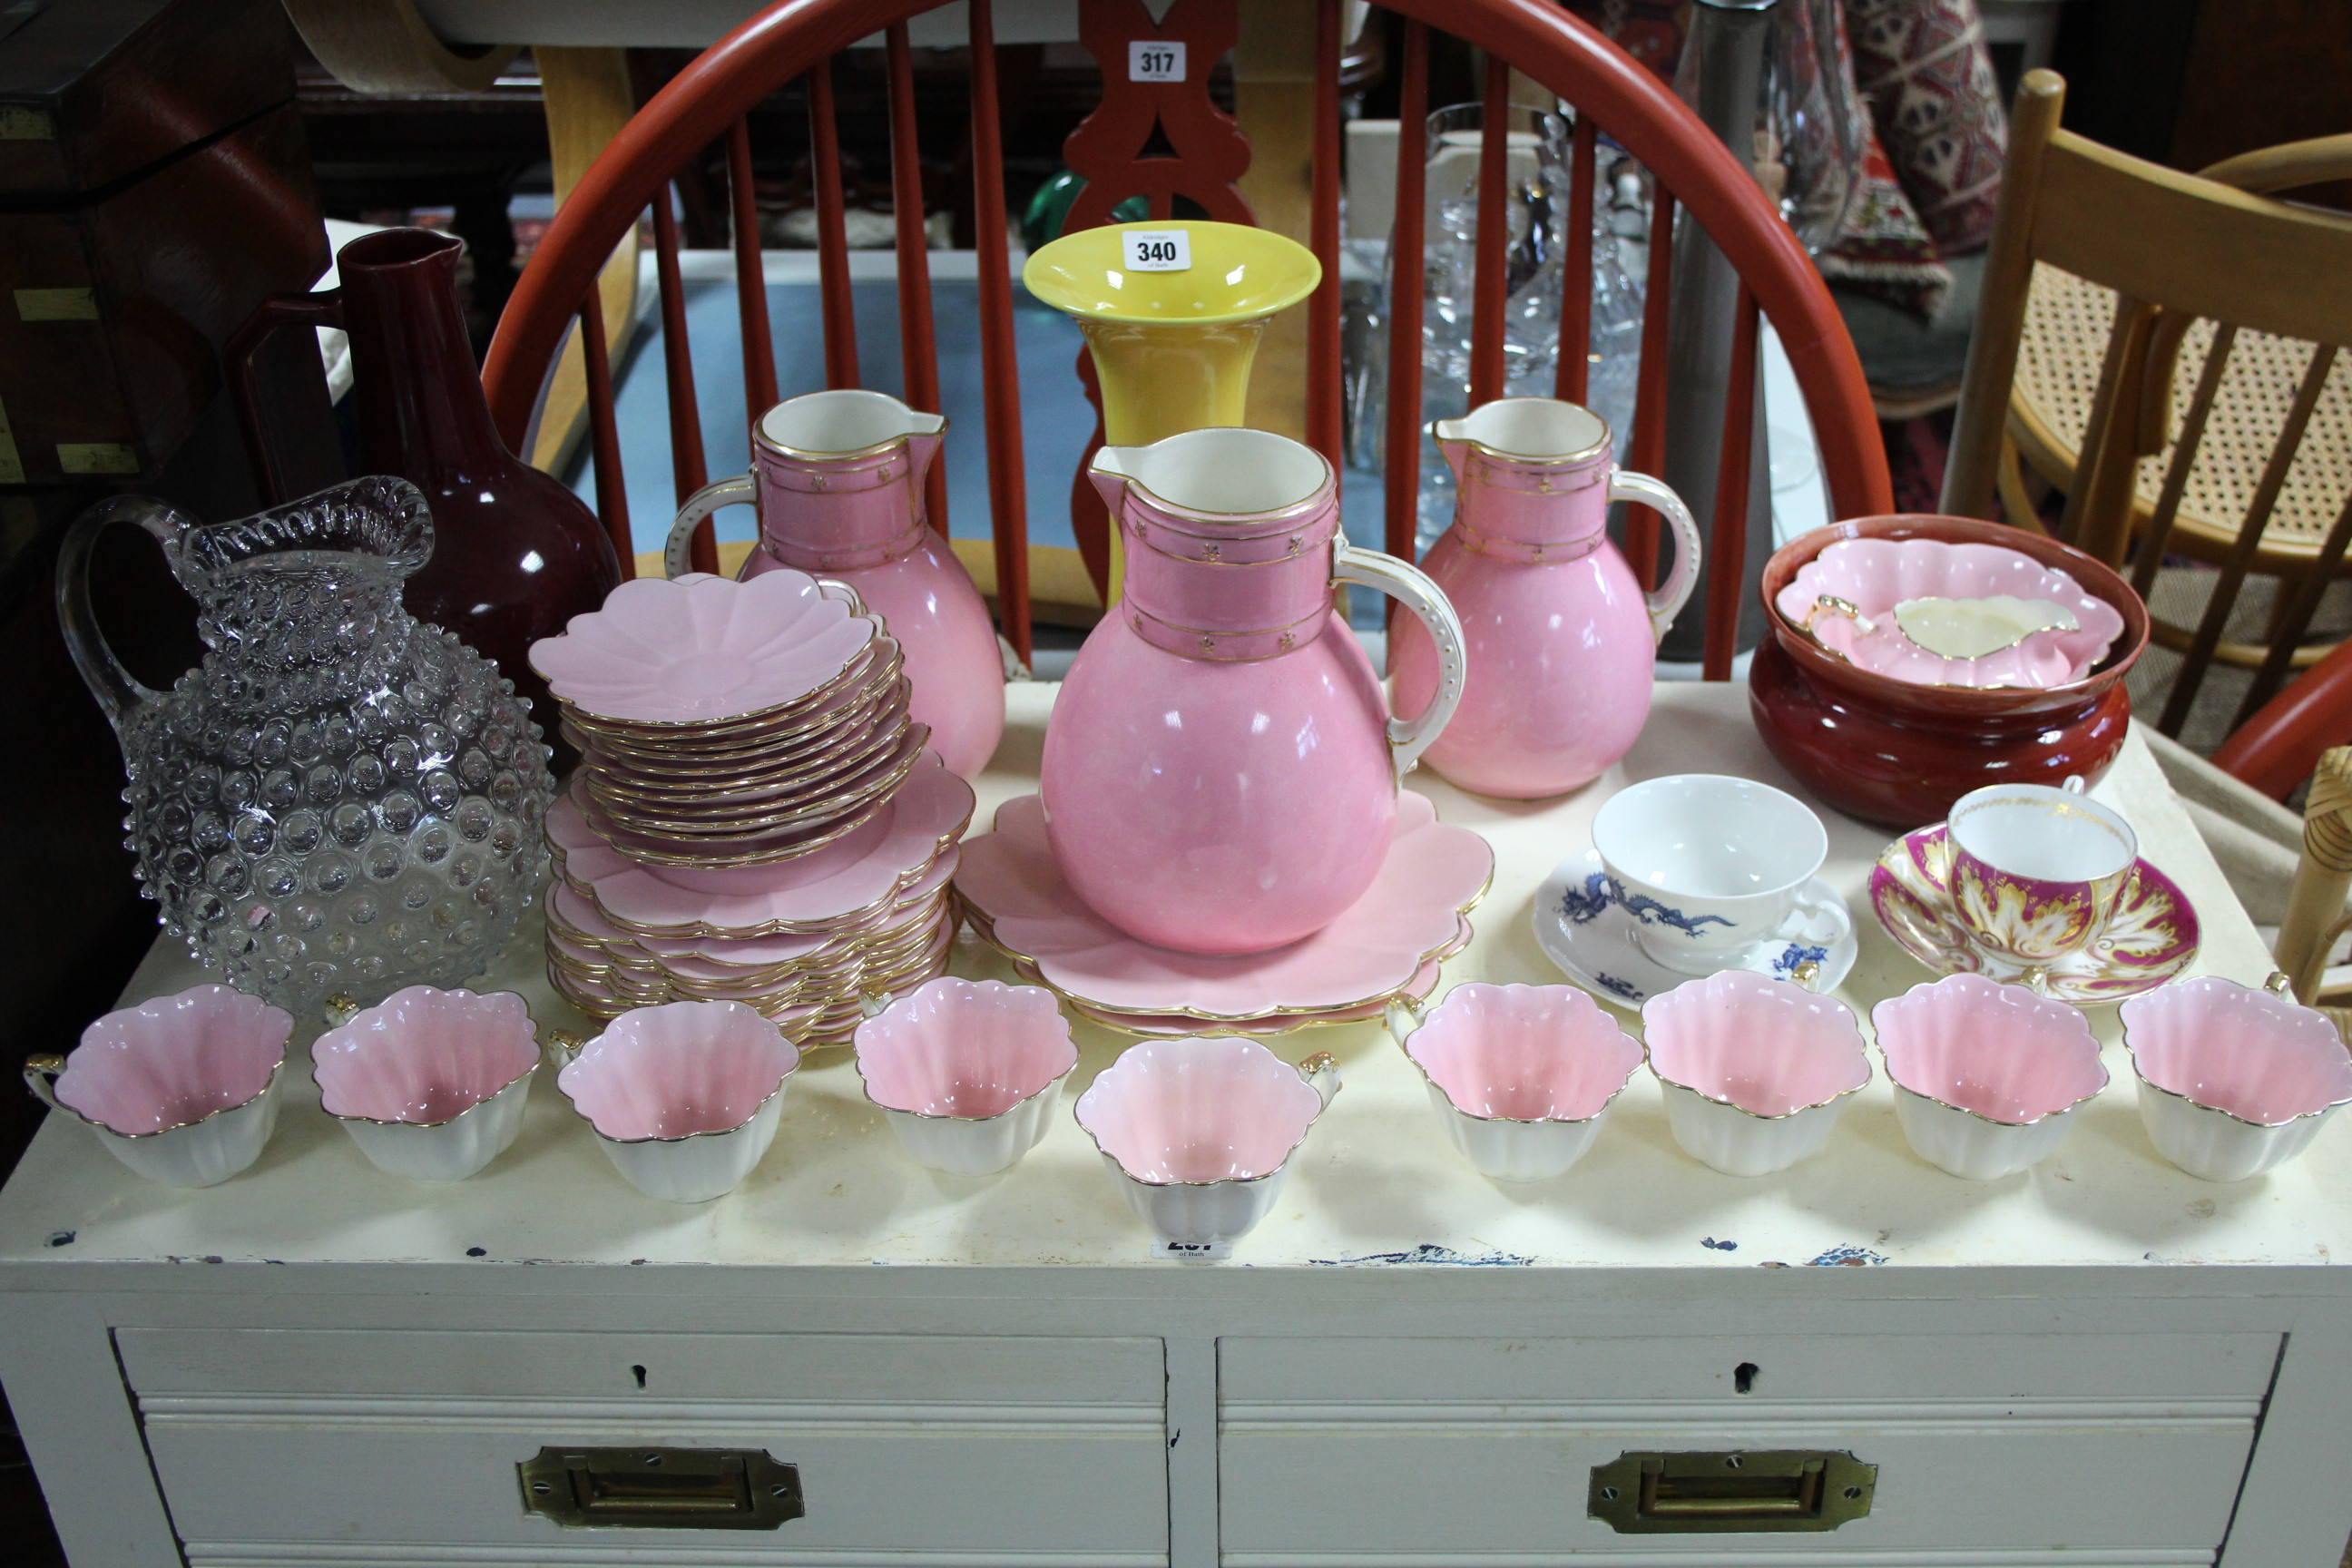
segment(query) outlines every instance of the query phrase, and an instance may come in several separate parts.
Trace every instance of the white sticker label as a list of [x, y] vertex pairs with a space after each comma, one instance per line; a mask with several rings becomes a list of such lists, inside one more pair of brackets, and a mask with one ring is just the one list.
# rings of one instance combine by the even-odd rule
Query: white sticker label
[[1131, 40], [1129, 44], [1129, 80], [1138, 82], [1178, 83], [1186, 79], [1186, 44], [1181, 41]]
[[1186, 1242], [1160, 1239], [1153, 1244], [1150, 1254], [1155, 1258], [1172, 1259], [1216, 1260], [1230, 1258], [1232, 1248], [1232, 1241], [1202, 1242]]
[[1150, 230], [1133, 229], [1123, 231], [1126, 270], [1133, 272], [1162, 272], [1190, 270], [1192, 265], [1187, 230]]

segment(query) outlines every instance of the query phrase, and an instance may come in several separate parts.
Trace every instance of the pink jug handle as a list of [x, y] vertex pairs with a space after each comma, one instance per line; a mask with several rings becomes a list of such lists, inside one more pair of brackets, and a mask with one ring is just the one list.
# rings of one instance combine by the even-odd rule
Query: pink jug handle
[[1387, 727], [1395, 775], [1400, 784], [1417, 763], [1420, 755], [1441, 735], [1461, 700], [1465, 672], [1464, 637], [1458, 616], [1440, 588], [1417, 567], [1389, 554], [1336, 542], [1333, 580], [1367, 585], [1397, 598], [1420, 619], [1429, 633], [1438, 661], [1438, 681], [1424, 711], [1411, 720], [1390, 718]]
[[1612, 475], [1608, 494], [1611, 501], [1632, 500], [1650, 507], [1669, 520], [1677, 547], [1674, 567], [1663, 584], [1646, 597], [1655, 639], [1662, 640], [1695, 590], [1702, 552], [1701, 536], [1692, 514], [1679, 497], [1662, 481], [1646, 475], [1619, 469]]
[[672, 580], [693, 572], [690, 556], [692, 537], [698, 525], [713, 511], [730, 504], [757, 502], [756, 484], [751, 476], [743, 475], [709, 484], [688, 498], [674, 520], [665, 548], [665, 574]]

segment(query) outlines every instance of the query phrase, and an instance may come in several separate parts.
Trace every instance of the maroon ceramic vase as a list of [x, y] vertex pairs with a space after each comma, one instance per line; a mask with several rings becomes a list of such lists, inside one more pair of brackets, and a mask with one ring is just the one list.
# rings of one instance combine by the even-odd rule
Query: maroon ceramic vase
[[619, 557], [594, 513], [562, 484], [512, 455], [492, 424], [468, 339], [456, 282], [463, 242], [428, 230], [401, 227], [362, 236], [338, 252], [339, 289], [271, 299], [233, 338], [225, 353], [236, 375], [247, 439], [263, 489], [273, 502], [283, 500], [257, 414], [251, 371], [251, 352], [267, 331], [290, 322], [339, 326], [349, 333], [361, 473], [402, 476], [424, 492], [433, 518], [435, 547], [429, 561], [408, 580], [403, 600], [412, 615], [446, 629], [494, 662], [531, 706], [533, 717], [562, 759], [555, 704], [526, 659], [531, 642], [561, 633], [572, 616], [596, 609], [621, 579]]
[[[2126, 738], [2131, 710], [2123, 679], [2147, 646], [2150, 621], [2141, 599], [2115, 571], [2082, 552], [2033, 531], [1965, 518], [1910, 514], [1850, 520], [1808, 532], [1773, 553], [1760, 584], [1771, 633], [1756, 649], [1749, 670], [1750, 707], [1759, 731], [1776, 758], [1827, 804], [1857, 819], [1904, 831], [1943, 820], [1958, 797], [1983, 785], [2008, 783], [2059, 784], [2071, 773], [2095, 784], [2113, 762]], [[1776, 598], [1801, 568], [1832, 543], [1859, 538], [1935, 540], [2001, 545], [2067, 572], [2090, 593], [2112, 604], [2124, 617], [2124, 629], [2101, 664], [2082, 681], [2044, 689], [1970, 689], [1918, 685], [1864, 671], [1820, 646], [1777, 610]]]

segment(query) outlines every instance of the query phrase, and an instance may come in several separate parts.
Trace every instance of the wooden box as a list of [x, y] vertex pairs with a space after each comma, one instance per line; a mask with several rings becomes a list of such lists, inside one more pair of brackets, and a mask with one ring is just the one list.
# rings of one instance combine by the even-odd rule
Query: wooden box
[[14, 20], [0, 10], [0, 205], [84, 196], [145, 172], [188, 148], [292, 99], [295, 91], [285, 16], [275, 0], [68, 0]]
[[[284, 19], [267, 0], [129, 5], [119, 1], [45, 10], [0, 43], [0, 485], [54, 485], [154, 479], [223, 384], [219, 346], [269, 293], [307, 289], [329, 259], [292, 83]], [[144, 24], [103, 49], [92, 18], [111, 17], [119, 29], [151, 12]]]

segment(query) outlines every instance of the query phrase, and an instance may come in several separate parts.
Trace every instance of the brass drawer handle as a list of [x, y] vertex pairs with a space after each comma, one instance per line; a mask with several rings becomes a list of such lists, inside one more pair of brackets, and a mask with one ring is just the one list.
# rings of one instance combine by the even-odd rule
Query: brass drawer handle
[[525, 1510], [568, 1527], [772, 1530], [804, 1512], [797, 1468], [776, 1460], [763, 1450], [567, 1447], [549, 1447], [517, 1466]]
[[1591, 1468], [1588, 1514], [1621, 1533], [1685, 1533], [1733, 1531], [1826, 1531], [1869, 1514], [1878, 1469], [1843, 1451], [1700, 1451], [1696, 1452], [1631, 1452]]

